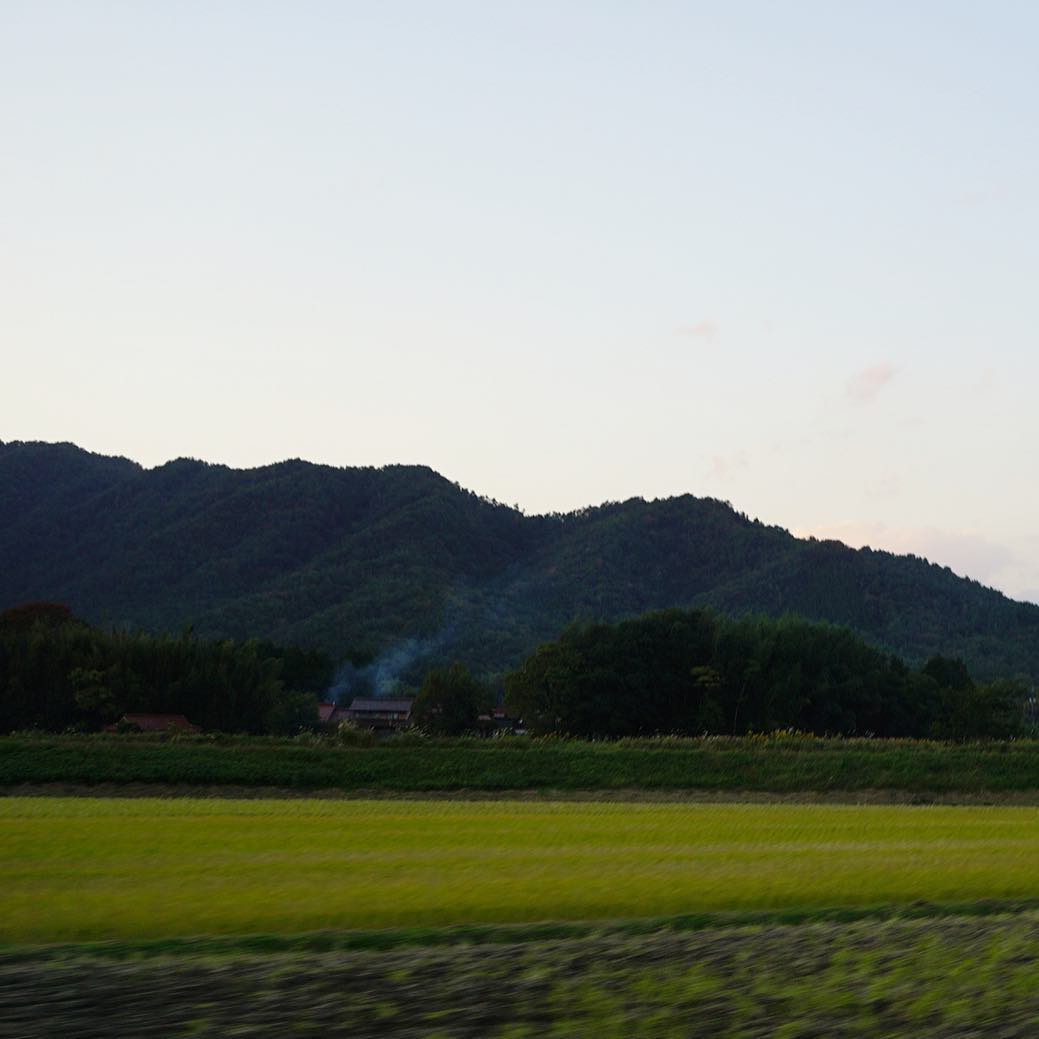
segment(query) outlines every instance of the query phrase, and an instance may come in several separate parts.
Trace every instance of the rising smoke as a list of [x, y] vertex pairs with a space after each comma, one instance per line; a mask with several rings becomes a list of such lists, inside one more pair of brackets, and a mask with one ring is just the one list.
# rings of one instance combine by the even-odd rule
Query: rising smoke
[[327, 694], [327, 700], [337, 703], [346, 702], [353, 697], [387, 697], [397, 693], [403, 680], [414, 664], [443, 648], [451, 633], [451, 629], [445, 628], [435, 635], [425, 639], [410, 638], [398, 643], [366, 666], [359, 668], [348, 661], [339, 668]]

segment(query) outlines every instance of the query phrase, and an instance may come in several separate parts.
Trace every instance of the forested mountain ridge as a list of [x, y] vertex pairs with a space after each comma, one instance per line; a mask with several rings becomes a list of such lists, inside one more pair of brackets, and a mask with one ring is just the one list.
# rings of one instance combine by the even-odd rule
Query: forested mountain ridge
[[92, 623], [175, 631], [191, 626], [205, 636], [261, 637], [323, 649], [336, 657], [360, 650], [383, 652], [406, 640], [412, 658], [426, 652], [425, 663], [457, 657], [483, 671], [497, 671], [514, 664], [573, 620], [613, 620], [671, 606], [710, 605], [728, 614], [789, 612], [844, 625], [915, 662], [937, 653], [964, 658], [977, 678], [1016, 675], [1039, 679], [1039, 607], [1020, 603], [924, 560], [807, 539], [747, 518], [725, 503], [688, 496], [649, 502], [635, 499], [563, 515], [531, 516], [464, 490], [424, 466], [340, 469], [294, 460], [245, 471], [183, 459], [149, 470], [127, 460], [94, 455], [69, 444], [0, 443], [0, 608], [28, 601], [61, 601]]

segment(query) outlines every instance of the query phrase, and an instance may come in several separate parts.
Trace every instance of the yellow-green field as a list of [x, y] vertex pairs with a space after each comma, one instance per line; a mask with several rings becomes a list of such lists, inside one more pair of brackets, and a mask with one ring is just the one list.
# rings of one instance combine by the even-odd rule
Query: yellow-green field
[[704, 911], [1039, 897], [1039, 808], [488, 802], [7, 798], [0, 802], [0, 942], [9, 944], [457, 924], [643, 917]]

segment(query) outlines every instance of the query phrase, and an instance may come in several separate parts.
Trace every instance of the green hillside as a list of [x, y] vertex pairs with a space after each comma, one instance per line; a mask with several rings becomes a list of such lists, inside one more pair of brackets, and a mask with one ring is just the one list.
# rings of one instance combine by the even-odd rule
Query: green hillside
[[1009, 675], [1039, 678], [1039, 607], [1018, 602], [920, 559], [802, 539], [739, 514], [725, 503], [688, 496], [651, 502], [635, 499], [561, 515], [531, 517], [462, 489], [426, 467], [334, 468], [293, 460], [248, 471], [181, 459], [149, 471], [128, 460], [93, 455], [71, 444], [0, 443], [0, 608], [38, 600], [63, 602], [92, 623], [175, 631], [191, 625], [201, 636], [266, 637], [279, 643], [318, 647], [340, 658], [351, 652], [400, 650], [400, 665], [459, 657], [486, 672], [511, 667], [573, 620], [612, 620], [670, 606], [711, 605], [728, 614], [792, 612], [849, 627], [916, 663], [936, 653], [965, 659], [978, 679]]

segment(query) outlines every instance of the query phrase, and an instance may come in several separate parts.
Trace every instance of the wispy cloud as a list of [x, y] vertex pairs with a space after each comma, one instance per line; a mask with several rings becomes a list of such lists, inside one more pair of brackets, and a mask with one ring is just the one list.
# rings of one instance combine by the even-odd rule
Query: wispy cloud
[[714, 321], [710, 319], [704, 319], [692, 325], [679, 327], [676, 331], [676, 334], [695, 338], [705, 342], [713, 342], [718, 336], [720, 330], [718, 324]]
[[988, 395], [994, 388], [996, 384], [996, 374], [993, 368], [989, 367], [982, 370], [974, 381], [970, 388], [971, 395], [977, 397], [982, 397]]
[[709, 479], [724, 481], [738, 472], [749, 468], [749, 460], [746, 452], [741, 450], [727, 455], [714, 455], [711, 459], [711, 464], [707, 474]]
[[1001, 186], [996, 186], [985, 190], [966, 190], [952, 197], [953, 205], [972, 208], [1003, 201], [1007, 195], [1006, 189]]
[[878, 395], [891, 381], [896, 373], [895, 369], [889, 364], [885, 362], [864, 369], [847, 381], [846, 388], [847, 395], [857, 403], [871, 403]]
[[864, 489], [869, 497], [876, 499], [890, 499], [899, 496], [902, 489], [902, 485], [899, 475], [894, 472], [887, 472], [876, 479], [865, 484]]

